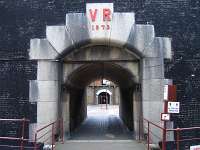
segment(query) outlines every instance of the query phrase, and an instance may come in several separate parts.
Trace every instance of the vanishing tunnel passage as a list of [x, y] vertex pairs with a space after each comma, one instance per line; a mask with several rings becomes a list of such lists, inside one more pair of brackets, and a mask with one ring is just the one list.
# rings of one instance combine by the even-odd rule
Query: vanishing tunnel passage
[[[116, 119], [110, 118], [110, 123], [113, 124], [112, 127], [108, 125], [107, 128], [113, 128], [114, 126], [119, 133], [119, 126], [124, 131], [122, 124], [124, 124], [129, 131], [132, 131], [134, 127], [134, 116], [133, 111], [134, 92], [135, 88], [138, 83], [136, 83], [136, 78], [134, 74], [126, 68], [119, 64], [115, 62], [101, 62], [95, 61], [93, 62], [86, 63], [79, 65], [69, 76], [67, 81], [64, 86], [69, 90], [69, 95], [70, 103], [69, 101], [70, 113], [70, 131], [71, 135], [74, 133], [75, 129], [79, 128], [82, 123], [84, 124], [81, 127], [88, 124], [84, 122], [87, 117], [87, 103], [87, 87], [93, 82], [99, 80], [105, 79], [112, 82], [119, 87], [118, 95], [119, 103], [119, 111], [117, 115], [120, 116]], [[97, 104], [111, 104], [111, 95], [106, 92], [102, 92], [97, 96], [94, 91], [94, 98], [97, 98]], [[115, 105], [109, 105], [110, 108]], [[95, 122], [93, 125], [91, 126], [95, 126]], [[84, 129], [92, 130], [87, 128], [86, 128]], [[96, 124], [98, 124], [97, 120]]]

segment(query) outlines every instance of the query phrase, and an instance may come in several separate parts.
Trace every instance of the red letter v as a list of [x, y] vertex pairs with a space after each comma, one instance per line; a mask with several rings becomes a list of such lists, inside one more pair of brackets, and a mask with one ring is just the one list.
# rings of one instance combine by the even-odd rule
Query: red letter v
[[92, 20], [92, 22], [96, 21], [97, 10], [96, 8], [94, 12], [92, 12], [92, 9], [88, 10], [90, 11], [90, 16]]

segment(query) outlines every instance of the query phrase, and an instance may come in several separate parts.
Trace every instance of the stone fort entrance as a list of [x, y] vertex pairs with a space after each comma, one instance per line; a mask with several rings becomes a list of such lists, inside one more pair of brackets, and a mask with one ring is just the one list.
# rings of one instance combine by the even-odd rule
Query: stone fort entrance
[[119, 86], [120, 97], [120, 117], [129, 129], [133, 130], [136, 138], [142, 128], [138, 123], [142, 116], [156, 123], [160, 123], [160, 114], [163, 110], [164, 78], [164, 59], [171, 59], [171, 39], [164, 37], [155, 37], [154, 25], [135, 24], [135, 17], [134, 13], [122, 13], [114, 12], [112, 3], [88, 3], [86, 7], [86, 13], [72, 13], [66, 14], [66, 25], [46, 26], [46, 39], [31, 39], [30, 50], [29, 55], [31, 60], [35, 60], [38, 62], [37, 75], [37, 80], [30, 80], [29, 100], [37, 103], [37, 124], [29, 124], [30, 136], [32, 136], [35, 130], [63, 116], [65, 131], [69, 133], [79, 126], [86, 116], [86, 104], [85, 97], [86, 87], [92, 82], [103, 77], [113, 82]]

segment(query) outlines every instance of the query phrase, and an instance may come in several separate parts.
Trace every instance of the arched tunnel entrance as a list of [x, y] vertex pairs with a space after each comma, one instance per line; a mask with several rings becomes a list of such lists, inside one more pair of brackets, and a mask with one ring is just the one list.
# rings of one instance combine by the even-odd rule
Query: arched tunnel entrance
[[[122, 59], [114, 60], [105, 57], [109, 57], [106, 53], [110, 53], [109, 55], [113, 55], [112, 54], [113, 47], [97, 46], [92, 48], [92, 51], [96, 51], [97, 56], [98, 52], [103, 54], [100, 56], [107, 59], [103, 60], [81, 61], [64, 61], [63, 68], [63, 77], [65, 81], [63, 85], [66, 90], [64, 94], [62, 105], [64, 107], [68, 104], [64, 104], [68, 102], [69, 116], [65, 116], [66, 112], [62, 112], [64, 118], [68, 117], [68, 130], [71, 135], [76, 129], [80, 127], [81, 123], [87, 118], [87, 104], [86, 87], [92, 82], [96, 80], [106, 79], [118, 85], [119, 89], [119, 115], [122, 121], [130, 132], [134, 130], [134, 115], [141, 113], [137, 110], [134, 110], [134, 101], [140, 100], [140, 94], [135, 94], [138, 86], [140, 84], [138, 79], [139, 77], [139, 60], [133, 56], [131, 60], [126, 60]], [[98, 104], [110, 104], [110, 95], [105, 92], [101, 92], [98, 97]], [[122, 49], [115, 48], [115, 51], [121, 51]], [[88, 49], [91, 50], [91, 48], [85, 49], [85, 53], [87, 53]], [[107, 51], [104, 55], [103, 53], [106, 49]], [[94, 93], [94, 98], [96, 98], [96, 93]], [[69, 71], [69, 67], [71, 70], [73, 71]], [[62, 109], [65, 111], [67, 109]]]
[[[155, 30], [153, 25], [135, 24], [135, 13], [112, 13], [112, 20], [110, 20], [111, 29], [107, 30], [93, 30], [92, 25], [94, 22], [90, 19], [91, 13], [87, 10], [86, 13], [72, 13], [66, 14], [66, 25], [46, 26], [46, 38], [42, 39], [30, 39], [29, 59], [37, 61], [37, 79], [33, 80], [29, 80], [29, 101], [37, 104], [37, 122], [29, 124], [30, 135], [33, 139], [35, 131], [41, 127], [54, 121], [59, 118], [63, 118], [65, 132], [70, 133], [76, 129], [86, 117], [86, 93], [88, 84], [103, 77], [115, 83], [118, 88], [117, 92], [120, 97], [119, 101], [120, 105], [120, 117], [129, 129], [134, 131], [137, 140], [142, 133], [138, 131], [146, 132], [143, 127], [144, 123], [138, 124], [142, 117], [146, 118], [156, 123], [160, 123], [160, 115], [163, 111], [163, 100], [165, 79], [164, 76], [164, 59], [172, 59], [171, 42], [171, 38], [155, 36]], [[105, 4], [99, 4], [96, 5], [102, 9]], [[113, 10], [113, 4], [107, 6]], [[114, 102], [113, 98], [110, 102]], [[157, 130], [156, 133], [161, 134]], [[152, 140], [157, 142], [157, 139]]]
[[[89, 99], [88, 104], [110, 104], [115, 105], [119, 104], [119, 98], [121, 96], [116, 94], [117, 91], [119, 95], [117, 84], [116, 86], [115, 83], [114, 83], [110, 81], [106, 80], [109, 84], [103, 84], [104, 79], [100, 80], [97, 80], [91, 84], [93, 84], [93, 89], [92, 89], [95, 93], [96, 91], [96, 102], [91, 103]], [[88, 94], [89, 96], [89, 93]]]
[[98, 96], [98, 104], [110, 104], [110, 96], [108, 92], [101, 92]]

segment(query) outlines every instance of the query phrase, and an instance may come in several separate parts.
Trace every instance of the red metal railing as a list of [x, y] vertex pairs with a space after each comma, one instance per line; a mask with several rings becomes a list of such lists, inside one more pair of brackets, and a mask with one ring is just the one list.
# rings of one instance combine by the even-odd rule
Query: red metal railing
[[[200, 127], [183, 128], [170, 129], [166, 129], [146, 119], [143, 119], [145, 125], [146, 122], [147, 126], [148, 127], [144, 126], [144, 129], [148, 130], [147, 131], [147, 149], [150, 150], [151, 138], [152, 137], [160, 139], [160, 140], [162, 143], [162, 150], [166, 150], [167, 146], [167, 143], [166, 138], [167, 132], [174, 131], [176, 136], [174, 139], [175, 139], [176, 145], [176, 150], [181, 150], [180, 147], [180, 142], [188, 141], [199, 140], [200, 140], [200, 138], [196, 137], [190, 138], [183, 139], [185, 138], [181, 138], [181, 132], [188, 131], [199, 130], [200, 132]], [[161, 132], [162, 136], [160, 137], [155, 134], [151, 129], [153, 127], [161, 130]], [[139, 137], [140, 139], [142, 138], [140, 137]]]
[[182, 131], [183, 132], [186, 131], [199, 130], [200, 132], [200, 127], [193, 127], [189, 128], [183, 128], [171, 129], [167, 129], [167, 133], [169, 131], [174, 131], [176, 134], [176, 149], [179, 150], [180, 150], [180, 142], [188, 141], [199, 140], [200, 140], [200, 138], [197, 137], [191, 138], [182, 139], [180, 135]]
[[44, 143], [49, 143], [51, 145], [51, 149], [54, 150], [55, 146], [56, 138], [55, 140], [56, 136], [55, 138], [56, 135], [61, 136], [57, 138], [60, 138], [62, 143], [64, 142], [64, 138], [63, 123], [63, 119], [60, 119], [47, 125], [37, 130], [35, 134], [34, 145], [34, 150], [38, 150], [38, 149], [37, 143], [39, 142]]
[[[57, 134], [59, 139], [60, 138], [62, 142], [64, 142], [64, 138], [63, 123], [63, 119], [60, 119], [54, 122], [47, 125], [36, 131], [35, 136], [34, 142], [29, 139], [25, 139], [25, 131], [26, 123], [28, 126], [29, 120], [24, 118], [22, 119], [0, 119], [0, 122], [18, 122], [22, 124], [21, 131], [21, 136], [19, 137], [0, 137], [0, 140], [5, 140], [20, 141], [20, 144], [18, 145], [0, 145], [0, 147], [5, 147], [16, 148], [20, 148], [20, 150], [24, 150], [26, 148], [34, 150], [38, 150], [38, 142], [43, 143], [44, 143], [49, 140], [52, 147], [52, 150], [54, 150], [54, 146], [56, 141], [55, 137]], [[34, 146], [25, 146], [24, 143], [26, 142], [33, 142], [34, 144]], [[41, 138], [43, 138], [47, 137], [45, 136], [49, 136], [44, 140]], [[49, 131], [46, 131], [47, 130]]]
[[[24, 138], [25, 137], [24, 133], [25, 135], [25, 127], [27, 123], [28, 125], [29, 120], [24, 118], [22, 119], [0, 119], [0, 122], [17, 122], [22, 123], [21, 132], [21, 137], [0, 137], [0, 140], [9, 140], [16, 141], [20, 141], [20, 145], [18, 146], [14, 146], [15, 147], [20, 147], [20, 150], [23, 150], [24, 148], [24, 142], [29, 140]], [[0, 145], [0, 146], [13, 147], [13, 146], [9, 145]]]
[[[144, 131], [145, 129], [147, 132], [147, 149], [150, 150], [150, 143], [151, 145], [153, 141], [151, 141], [152, 138], [157, 139], [161, 141], [162, 141], [162, 147], [166, 147], [166, 143], [165, 138], [159, 137], [159, 135], [158, 135], [152, 131], [152, 127], [153, 128], [159, 129], [162, 133], [163, 131], [163, 134], [165, 129], [162, 127], [148, 120], [143, 118], [143, 120], [144, 124], [147, 124], [147, 126], [144, 125]], [[166, 149], [161, 149], [164, 150]]]

